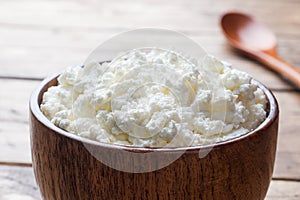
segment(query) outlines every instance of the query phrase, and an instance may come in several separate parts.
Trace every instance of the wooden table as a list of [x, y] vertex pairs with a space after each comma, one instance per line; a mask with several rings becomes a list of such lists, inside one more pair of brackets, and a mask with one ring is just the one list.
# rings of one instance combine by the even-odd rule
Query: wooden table
[[219, 18], [222, 13], [229, 10], [240, 10], [252, 14], [259, 20], [266, 24], [276, 33], [279, 43], [278, 50], [280, 55], [294, 65], [300, 66], [300, 0], [254, 0], [250, 1], [234, 0], [221, 1], [217, 0], [172, 0], [141, 0], [137, 1], [121, 0], [100, 1], [94, 0], [76, 0], [72, 1], [64, 0], [59, 1], [41, 0], [37, 1], [31, 0], [0, 0], [0, 136], [0, 199], [22, 200], [41, 199], [35, 182], [31, 164], [28, 122], [28, 101], [30, 94], [43, 78], [66, 67], [82, 63], [91, 51], [102, 42], [114, 34], [138, 27], [160, 27], [167, 28], [182, 32], [201, 44], [212, 54], [231, 63], [236, 67], [249, 73], [272, 89], [278, 99], [280, 106], [280, 129], [276, 164], [272, 182], [266, 199], [300, 199], [300, 93], [284, 81], [277, 75], [257, 63], [239, 55], [229, 47], [221, 33], [219, 26]]

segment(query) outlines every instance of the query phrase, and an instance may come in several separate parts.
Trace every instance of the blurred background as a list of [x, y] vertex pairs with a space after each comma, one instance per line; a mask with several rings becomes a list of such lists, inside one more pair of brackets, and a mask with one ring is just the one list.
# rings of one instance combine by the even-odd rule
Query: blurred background
[[247, 13], [251, 15], [274, 31], [278, 40], [278, 53], [290, 63], [300, 67], [300, 0], [253, 0], [249, 1], [235, 0], [171, 0], [111, 0], [107, 1], [99, 0], [0, 0], [0, 149], [0, 199], [40, 199], [34, 180], [31, 165], [28, 119], [28, 102], [30, 94], [42, 79], [67, 67], [81, 64], [94, 49], [105, 40], [118, 33], [136, 28], [149, 27], [171, 29], [185, 34], [200, 44], [210, 53], [225, 61], [232, 63], [234, 67], [246, 71], [273, 90], [280, 103], [281, 113], [279, 143], [275, 170], [270, 192], [268, 199], [299, 199], [300, 193], [300, 126], [298, 122], [300, 118], [300, 97], [297, 91], [274, 73], [264, 67], [260, 64], [240, 55], [229, 46], [221, 32], [219, 21], [222, 14], [227, 11], [238, 11]]
[[279, 53], [293, 52], [286, 59], [296, 65], [300, 65], [300, 61], [296, 59], [300, 53], [296, 51], [299, 44], [299, 28], [300, 24], [298, 0], [274, 0], [254, 1], [228, 0], [224, 1], [214, 0], [175, 0], [171, 1], [163, 0], [112, 0], [108, 1], [94, 0], [0, 0], [1, 56], [1, 76], [10, 76], [40, 78], [47, 76], [49, 73], [61, 70], [68, 66], [76, 65], [83, 62], [89, 53], [103, 41], [120, 32], [140, 27], [153, 27], [166, 28], [181, 32], [192, 38], [206, 48], [208, 52], [226, 60], [239, 58], [231, 57], [233, 51], [224, 51], [229, 48], [220, 31], [219, 24], [220, 15], [226, 11], [231, 10], [243, 11], [254, 15], [256, 19], [264, 23], [274, 31], [279, 39]]

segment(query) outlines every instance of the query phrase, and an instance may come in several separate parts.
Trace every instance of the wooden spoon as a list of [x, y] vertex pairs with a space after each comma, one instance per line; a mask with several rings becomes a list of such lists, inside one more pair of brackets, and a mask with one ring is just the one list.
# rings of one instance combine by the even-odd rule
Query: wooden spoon
[[297, 68], [287, 63], [279, 57], [276, 50], [277, 44], [276, 38], [272, 32], [260, 23], [259, 23], [249, 16], [241, 13], [235, 12], [230, 12], [222, 16], [221, 21], [221, 26], [224, 33], [230, 44], [237, 49], [241, 51], [245, 54], [259, 61], [285, 77], [293, 83], [300, 89], [300, 69]]

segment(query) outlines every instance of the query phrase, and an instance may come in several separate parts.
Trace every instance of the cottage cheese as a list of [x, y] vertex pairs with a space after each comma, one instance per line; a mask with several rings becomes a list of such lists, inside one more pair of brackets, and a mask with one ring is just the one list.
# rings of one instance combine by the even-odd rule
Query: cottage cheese
[[58, 77], [58, 85], [51, 87], [44, 94], [41, 109], [45, 116], [58, 127], [70, 132], [99, 142], [146, 147], [179, 146], [188, 146], [206, 144], [227, 140], [242, 135], [256, 128], [266, 117], [266, 98], [261, 89], [251, 83], [251, 78], [247, 73], [232, 69], [230, 65], [217, 59], [212, 56], [208, 56], [200, 63], [173, 51], [155, 48], [151, 49], [138, 49], [122, 54], [109, 63], [92, 63], [82, 67], [69, 68]]

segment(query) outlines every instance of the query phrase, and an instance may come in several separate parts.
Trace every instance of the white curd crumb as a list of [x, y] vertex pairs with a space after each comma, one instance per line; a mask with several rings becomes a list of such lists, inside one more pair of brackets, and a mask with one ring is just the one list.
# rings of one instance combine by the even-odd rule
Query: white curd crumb
[[44, 94], [41, 109], [45, 116], [55, 125], [67, 131], [99, 142], [144, 147], [159, 147], [168, 146], [173, 147], [203, 145], [231, 139], [244, 134], [254, 129], [265, 120], [267, 100], [262, 90], [257, 86], [251, 83], [251, 77], [246, 73], [232, 68], [230, 64], [220, 61], [212, 56], [207, 56], [200, 64], [190, 58], [186, 58], [180, 54], [172, 51], [153, 48], [151, 51], [135, 50], [122, 54], [111, 62], [102, 64], [92, 63], [83, 67], [69, 68], [58, 77], [58, 85], [50, 87]]

